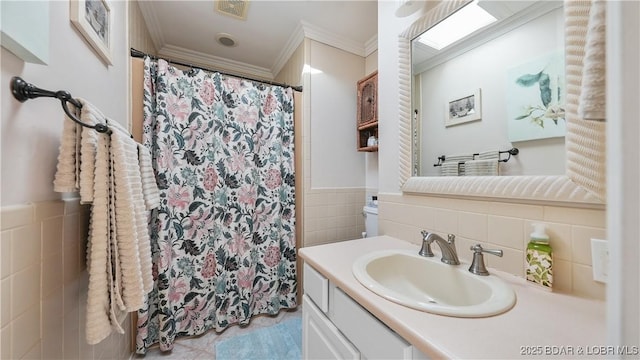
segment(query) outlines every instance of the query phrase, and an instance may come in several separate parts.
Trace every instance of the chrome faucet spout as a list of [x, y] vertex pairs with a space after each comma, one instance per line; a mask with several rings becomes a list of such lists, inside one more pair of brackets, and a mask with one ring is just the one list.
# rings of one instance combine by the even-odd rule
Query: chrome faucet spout
[[421, 250], [418, 255], [430, 257], [434, 256], [433, 251], [432, 253], [430, 245], [434, 242], [440, 247], [442, 255], [441, 261], [448, 264], [455, 265], [460, 264], [457, 254], [455, 243], [455, 235], [449, 233], [447, 241], [445, 240], [437, 234], [428, 232], [424, 230], [421, 233], [423, 237], [423, 241]]

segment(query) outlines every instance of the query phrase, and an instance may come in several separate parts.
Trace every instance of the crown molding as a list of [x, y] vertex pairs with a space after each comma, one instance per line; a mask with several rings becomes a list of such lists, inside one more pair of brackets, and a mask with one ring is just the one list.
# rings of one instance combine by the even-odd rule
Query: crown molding
[[365, 46], [358, 42], [336, 34], [316, 26], [310, 24], [304, 21], [300, 22], [304, 31], [305, 37], [312, 39], [354, 54], [364, 57], [366, 56]]
[[292, 33], [284, 47], [278, 56], [272, 68], [272, 73], [274, 78], [278, 74], [289, 60], [293, 54], [299, 46], [304, 40], [305, 36], [304, 30], [302, 24], [298, 24], [298, 25]]
[[378, 50], [378, 36], [377, 34], [373, 36], [365, 43], [365, 57], [369, 56], [370, 55], [374, 52]]
[[156, 49], [160, 49], [164, 47], [166, 43], [163, 34], [157, 15], [153, 7], [150, 2], [146, 1], [136, 1], [137, 4], [141, 12], [150, 35]]
[[248, 75], [265, 80], [273, 80], [274, 76], [269, 69], [248, 64], [192, 50], [172, 45], [166, 45], [159, 50], [159, 56], [179, 61], [203, 66], [209, 68], [217, 69], [221, 71], [239, 75]]
[[360, 56], [364, 57], [368, 56], [377, 50], [378, 42], [377, 34], [368, 40], [364, 45], [344, 37], [335, 34], [316, 26], [310, 24], [304, 21], [300, 22], [290, 37], [277, 59], [272, 68], [272, 72], [274, 77], [278, 74], [298, 47], [303, 41], [305, 37], [340, 49], [354, 54]]

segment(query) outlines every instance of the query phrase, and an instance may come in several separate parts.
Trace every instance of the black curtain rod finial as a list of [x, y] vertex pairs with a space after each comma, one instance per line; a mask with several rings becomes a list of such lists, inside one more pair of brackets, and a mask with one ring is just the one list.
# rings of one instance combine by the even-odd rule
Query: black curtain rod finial
[[28, 95], [28, 91], [24, 91], [30, 86], [24, 80], [19, 77], [14, 77], [11, 79], [10, 88], [12, 93], [15, 99], [22, 103], [29, 99]]

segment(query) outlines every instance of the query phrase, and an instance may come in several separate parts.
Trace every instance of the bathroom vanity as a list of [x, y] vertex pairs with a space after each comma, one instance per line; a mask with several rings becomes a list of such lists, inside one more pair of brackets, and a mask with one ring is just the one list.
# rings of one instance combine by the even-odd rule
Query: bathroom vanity
[[[299, 249], [299, 253], [304, 262], [303, 331], [303, 358], [373, 359], [478, 358], [514, 358], [523, 356], [568, 357], [592, 354], [605, 344], [605, 303], [564, 294], [546, 292], [527, 284], [524, 279], [492, 269], [490, 276], [497, 276], [514, 289], [517, 298], [515, 306], [507, 312], [495, 316], [476, 318], [463, 318], [439, 315], [413, 309], [385, 299], [371, 291], [357, 281], [352, 272], [353, 263], [361, 256], [370, 252], [394, 249], [420, 251], [417, 245], [387, 236], [368, 238]], [[470, 266], [464, 262], [460, 266]]]
[[358, 359], [362, 358], [407, 359], [427, 359], [424, 355], [356, 302], [333, 283], [305, 263], [304, 274], [305, 293], [303, 297], [303, 359]]

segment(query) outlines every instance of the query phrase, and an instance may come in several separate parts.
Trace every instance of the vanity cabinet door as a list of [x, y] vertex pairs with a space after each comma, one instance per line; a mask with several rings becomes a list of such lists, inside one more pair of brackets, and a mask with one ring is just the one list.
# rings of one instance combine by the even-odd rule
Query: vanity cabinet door
[[310, 297], [313, 302], [325, 313], [328, 313], [329, 301], [329, 280], [306, 263], [304, 263], [303, 282], [304, 294]]
[[330, 318], [333, 322], [340, 330], [357, 348], [363, 358], [370, 359], [412, 359], [414, 356], [414, 348], [401, 337], [352, 299], [340, 289], [336, 287], [331, 287], [330, 292]]
[[316, 306], [310, 298], [305, 294], [303, 297], [302, 320], [303, 331], [302, 346], [302, 359], [360, 359], [360, 355], [357, 350], [340, 332]]

